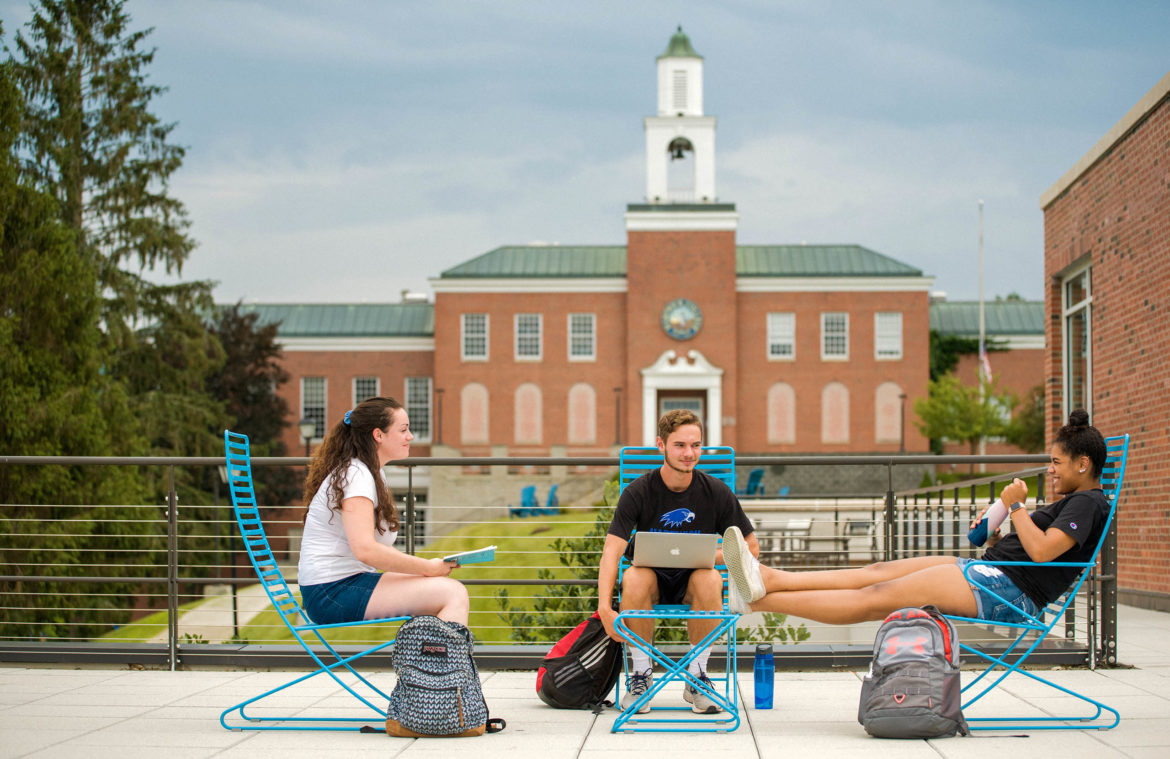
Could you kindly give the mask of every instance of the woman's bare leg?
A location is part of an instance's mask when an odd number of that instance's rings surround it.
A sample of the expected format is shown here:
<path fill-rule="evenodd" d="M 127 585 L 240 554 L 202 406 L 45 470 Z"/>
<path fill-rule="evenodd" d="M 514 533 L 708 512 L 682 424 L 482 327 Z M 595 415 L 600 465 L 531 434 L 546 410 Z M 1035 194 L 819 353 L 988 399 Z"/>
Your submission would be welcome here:
<path fill-rule="evenodd" d="M 950 556 L 924 556 L 885 562 L 880 562 L 859 568 L 824 570 L 801 572 L 786 571 L 760 565 L 759 570 L 766 592 L 781 591 L 859 589 L 905 576 L 933 566 L 944 565 L 955 565 L 956 559 Z"/>
<path fill-rule="evenodd" d="M 427 577 L 387 572 L 382 574 L 366 607 L 365 619 L 399 616 L 433 615 L 445 620 L 467 625 L 469 613 L 469 599 L 465 586 L 450 577 Z"/>
<path fill-rule="evenodd" d="M 873 565 L 874 572 L 866 573 L 871 567 L 854 570 L 838 570 L 804 573 L 782 573 L 790 576 L 811 575 L 828 575 L 822 581 L 828 583 L 846 583 L 845 575 L 856 572 L 860 577 L 890 576 L 870 584 L 823 589 L 769 591 L 764 597 L 751 605 L 751 610 L 778 612 L 829 624 L 843 624 L 882 619 L 891 612 L 903 607 L 933 604 L 945 613 L 975 617 L 977 610 L 974 594 L 959 567 L 951 557 L 922 557 L 888 563 L 883 571 L 882 565 Z M 918 568 L 901 574 L 896 574 L 912 562 L 919 562 Z M 891 570 L 889 565 L 899 565 Z"/>

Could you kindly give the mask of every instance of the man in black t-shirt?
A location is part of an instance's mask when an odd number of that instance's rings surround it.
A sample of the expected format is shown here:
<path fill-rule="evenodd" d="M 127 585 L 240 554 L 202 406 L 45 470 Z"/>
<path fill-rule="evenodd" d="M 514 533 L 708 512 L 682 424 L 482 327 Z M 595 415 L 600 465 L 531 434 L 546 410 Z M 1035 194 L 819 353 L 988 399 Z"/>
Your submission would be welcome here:
<path fill-rule="evenodd" d="M 657 445 L 664 454 L 664 465 L 629 484 L 623 491 L 607 534 L 600 565 L 598 611 L 607 633 L 616 640 L 623 640 L 614 630 L 613 594 L 621 555 L 632 556 L 633 530 L 720 534 L 733 525 L 740 529 L 752 554 L 759 555 L 758 543 L 751 524 L 732 491 L 720 481 L 694 468 L 701 458 L 702 425 L 695 413 L 677 409 L 659 419 Z M 622 610 L 651 608 L 655 603 L 686 603 L 696 610 L 718 610 L 722 608 L 722 575 L 715 569 L 665 569 L 630 566 L 622 577 Z M 632 672 L 622 706 L 627 707 L 649 688 L 652 667 L 648 654 L 631 646 Z M 695 713 L 713 713 L 720 710 L 703 692 L 687 684 L 683 694 Z M 688 620 L 688 636 L 693 647 L 715 627 L 715 620 Z M 644 640 L 651 640 L 654 624 L 653 619 L 630 619 L 627 626 Z M 687 670 L 708 684 L 706 669 L 709 648 L 694 658 Z M 720 552 L 715 563 L 723 563 Z"/>

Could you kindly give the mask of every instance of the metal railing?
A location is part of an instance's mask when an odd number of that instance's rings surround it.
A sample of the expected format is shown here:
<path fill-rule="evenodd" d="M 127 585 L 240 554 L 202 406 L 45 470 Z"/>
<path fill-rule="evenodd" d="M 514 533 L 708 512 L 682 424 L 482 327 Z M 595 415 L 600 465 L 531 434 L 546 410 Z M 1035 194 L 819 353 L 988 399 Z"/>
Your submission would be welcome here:
<path fill-rule="evenodd" d="M 283 627 L 270 612 L 238 542 L 231 507 L 215 492 L 203 494 L 210 503 L 181 503 L 175 487 L 176 468 L 217 467 L 220 458 L 0 457 L 0 465 L 91 467 L 165 467 L 170 488 L 158 505 L 4 505 L 0 583 L 1 659 L 25 661 L 131 661 L 174 668 L 183 663 L 294 663 Z M 582 540 L 605 520 L 595 504 L 562 507 L 558 514 L 485 520 L 467 517 L 466 509 L 425 503 L 427 530 L 443 535 L 420 545 L 413 530 L 422 514 L 414 484 L 416 467 L 616 467 L 616 458 L 497 458 L 413 458 L 401 462 L 407 473 L 400 532 L 404 551 L 437 556 L 454 547 L 501 543 L 496 562 L 459 570 L 473 600 L 471 623 L 483 651 L 509 666 L 525 666 L 541 656 L 551 643 L 521 645 L 518 641 L 557 637 L 593 610 L 595 580 L 565 565 L 562 556 L 573 555 L 579 567 L 597 566 L 602 539 Z M 1014 476 L 1027 477 L 1043 501 L 1043 478 L 1038 467 L 951 485 L 894 492 L 894 467 L 909 465 L 1036 464 L 1045 456 L 739 456 L 741 476 L 750 466 L 871 466 L 885 469 L 885 493 L 742 499 L 756 527 L 765 564 L 798 570 L 847 567 L 922 554 L 976 555 L 964 539 L 969 523 L 1001 484 Z M 741 625 L 759 636 L 774 636 L 793 645 L 778 645 L 777 658 L 791 666 L 857 666 L 868 660 L 875 623 L 839 627 L 752 615 Z M 1097 587 L 1117 578 L 1101 574 L 1066 621 L 1064 638 L 1050 653 L 1052 662 L 1077 663 L 1116 662 L 1116 608 L 1106 608 Z M 293 582 L 302 507 L 275 506 L 263 509 L 275 552 L 287 558 L 286 571 Z M 254 467 L 305 467 L 305 457 L 254 458 Z M 994 627 L 962 632 L 997 640 Z M 517 492 L 526 477 L 514 476 Z"/>

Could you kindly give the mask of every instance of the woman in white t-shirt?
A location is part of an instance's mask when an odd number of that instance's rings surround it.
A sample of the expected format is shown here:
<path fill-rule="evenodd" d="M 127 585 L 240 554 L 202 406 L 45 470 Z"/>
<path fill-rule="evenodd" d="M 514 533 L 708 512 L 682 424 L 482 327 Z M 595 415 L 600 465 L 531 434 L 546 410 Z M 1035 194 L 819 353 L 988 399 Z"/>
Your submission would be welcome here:
<path fill-rule="evenodd" d="M 448 576 L 456 564 L 406 554 L 393 547 L 400 521 L 382 470 L 388 462 L 408 457 L 412 438 L 406 410 L 393 398 L 377 397 L 364 400 L 330 430 L 312 460 L 304 491 L 308 506 L 297 572 L 303 607 L 315 624 L 327 624 L 404 615 L 430 615 L 467 625 L 469 602 L 465 586 Z"/>

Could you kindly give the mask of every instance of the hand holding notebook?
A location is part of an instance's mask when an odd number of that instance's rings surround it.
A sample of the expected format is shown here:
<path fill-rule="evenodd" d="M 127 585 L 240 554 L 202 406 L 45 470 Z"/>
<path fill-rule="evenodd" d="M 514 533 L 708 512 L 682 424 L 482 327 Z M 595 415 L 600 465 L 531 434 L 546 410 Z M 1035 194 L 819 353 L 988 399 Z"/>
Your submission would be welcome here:
<path fill-rule="evenodd" d="M 485 547 L 456 553 L 442 557 L 444 561 L 456 563 L 458 565 L 489 562 L 494 561 L 496 546 L 493 545 Z"/>

